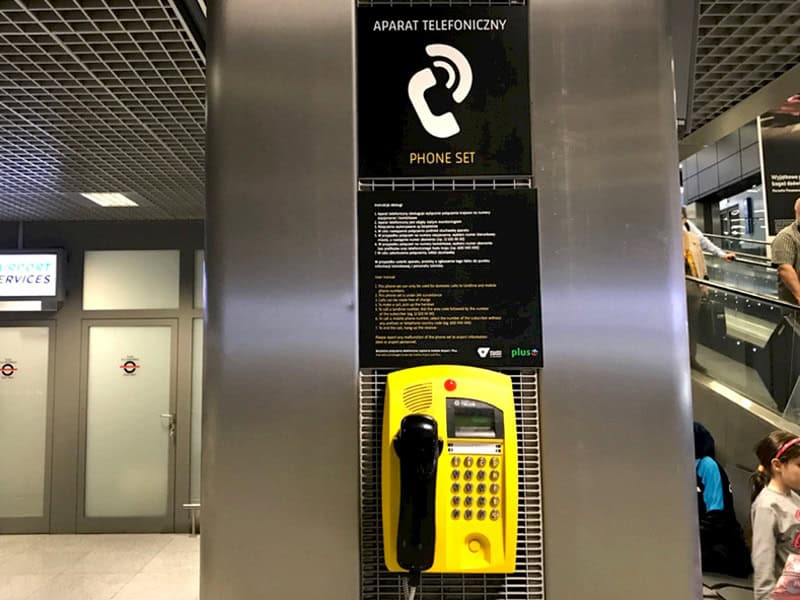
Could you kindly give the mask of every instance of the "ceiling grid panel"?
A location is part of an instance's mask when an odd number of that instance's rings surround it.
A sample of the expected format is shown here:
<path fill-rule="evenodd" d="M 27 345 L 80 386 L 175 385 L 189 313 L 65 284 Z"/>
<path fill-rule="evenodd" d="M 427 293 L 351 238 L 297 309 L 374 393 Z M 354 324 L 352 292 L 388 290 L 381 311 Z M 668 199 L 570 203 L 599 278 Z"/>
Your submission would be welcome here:
<path fill-rule="evenodd" d="M 171 0 L 0 0 L 0 220 L 199 219 L 204 217 L 205 107 L 205 58 Z M 121 192 L 141 205 L 137 208 L 106 209 L 98 206 L 79 195 L 83 192 Z"/>
<path fill-rule="evenodd" d="M 694 85 L 690 128 L 686 133 L 691 133 L 732 108 L 800 62 L 800 0 L 700 0 L 695 64 Z"/>

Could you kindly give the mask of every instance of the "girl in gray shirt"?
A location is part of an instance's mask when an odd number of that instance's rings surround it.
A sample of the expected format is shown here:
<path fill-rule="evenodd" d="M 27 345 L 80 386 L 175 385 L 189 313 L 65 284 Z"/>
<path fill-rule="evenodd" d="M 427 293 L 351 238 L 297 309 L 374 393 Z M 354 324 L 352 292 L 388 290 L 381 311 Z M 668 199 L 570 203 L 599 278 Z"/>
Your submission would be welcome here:
<path fill-rule="evenodd" d="M 751 515 L 753 533 L 752 556 L 754 571 L 754 600 L 800 600 L 800 496 L 794 490 L 800 490 L 800 438 L 785 431 L 775 431 L 762 440 L 756 447 L 755 451 L 760 463 L 757 471 L 753 476 L 753 499 Z"/>

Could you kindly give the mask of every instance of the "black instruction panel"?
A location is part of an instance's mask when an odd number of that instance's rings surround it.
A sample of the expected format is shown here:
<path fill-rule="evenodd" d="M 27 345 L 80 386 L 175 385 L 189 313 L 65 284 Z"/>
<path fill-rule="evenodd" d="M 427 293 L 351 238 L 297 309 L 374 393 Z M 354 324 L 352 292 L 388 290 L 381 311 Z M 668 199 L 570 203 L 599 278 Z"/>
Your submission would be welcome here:
<path fill-rule="evenodd" d="M 528 26 L 527 6 L 481 7 L 380 7 L 361 7 L 357 10 L 358 80 L 359 178 L 398 177 L 531 175 L 531 161 Z"/>
<path fill-rule="evenodd" d="M 542 367 L 538 221 L 534 189 L 460 192 L 361 192 L 358 196 L 359 240 L 359 309 L 360 363 L 362 368 L 395 367 L 445 363 L 491 367 Z"/>

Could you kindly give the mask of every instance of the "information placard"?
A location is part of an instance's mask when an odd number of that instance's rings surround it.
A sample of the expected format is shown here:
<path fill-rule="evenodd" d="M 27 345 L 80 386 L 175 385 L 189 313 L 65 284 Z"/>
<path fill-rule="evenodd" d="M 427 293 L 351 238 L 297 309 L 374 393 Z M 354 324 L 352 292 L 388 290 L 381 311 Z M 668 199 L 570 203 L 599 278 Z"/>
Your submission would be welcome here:
<path fill-rule="evenodd" d="M 783 228 L 794 223 L 796 218 L 794 208 L 795 203 L 800 197 L 800 136 L 800 93 L 787 99 L 781 107 L 760 116 L 758 120 L 761 146 L 762 169 L 768 220 L 768 235 L 774 236 Z"/>
<path fill-rule="evenodd" d="M 537 206 L 533 189 L 465 192 L 363 192 L 359 194 L 359 279 L 360 365 L 366 368 L 411 366 L 441 362 L 489 367 L 542 367 Z"/>
<path fill-rule="evenodd" d="M 382 6 L 358 8 L 358 68 L 359 177 L 364 178 L 393 177 L 531 175 L 530 108 L 527 7 L 392 7 Z"/>

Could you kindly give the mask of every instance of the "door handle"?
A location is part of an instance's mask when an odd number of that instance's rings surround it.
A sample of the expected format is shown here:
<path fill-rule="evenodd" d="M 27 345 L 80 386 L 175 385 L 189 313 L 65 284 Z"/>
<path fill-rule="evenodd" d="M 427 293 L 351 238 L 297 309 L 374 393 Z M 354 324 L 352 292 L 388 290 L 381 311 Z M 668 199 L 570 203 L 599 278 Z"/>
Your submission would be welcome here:
<path fill-rule="evenodd" d="M 160 415 L 161 419 L 167 419 L 168 421 L 169 434 L 170 438 L 174 438 L 176 433 L 176 415 L 172 413 L 163 413 Z"/>

